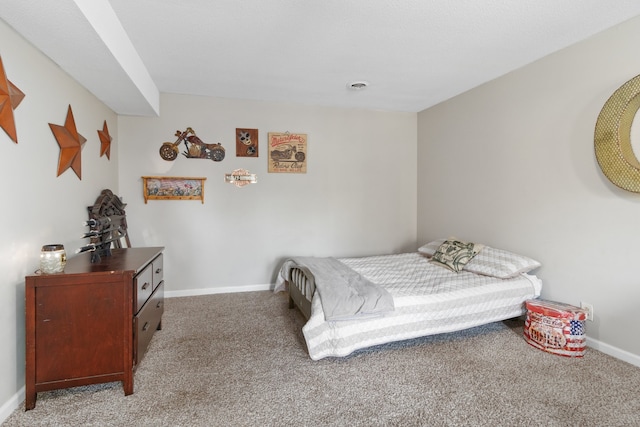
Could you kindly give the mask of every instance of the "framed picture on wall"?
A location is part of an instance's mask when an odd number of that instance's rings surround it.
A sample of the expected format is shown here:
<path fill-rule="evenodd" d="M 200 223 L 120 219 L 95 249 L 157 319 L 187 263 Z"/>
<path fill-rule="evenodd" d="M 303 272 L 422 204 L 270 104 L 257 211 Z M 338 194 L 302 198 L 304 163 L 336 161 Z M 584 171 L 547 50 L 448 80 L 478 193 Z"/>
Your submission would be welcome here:
<path fill-rule="evenodd" d="M 268 150 L 269 154 L 268 163 L 268 173 L 307 173 L 307 134 L 296 134 L 287 132 L 282 133 L 268 132 Z"/>
<path fill-rule="evenodd" d="M 145 203 L 149 200 L 199 200 L 204 204 L 204 181 L 207 179 L 203 177 L 172 177 L 150 176 L 143 176 L 143 192 Z"/>
<path fill-rule="evenodd" d="M 236 128 L 236 157 L 258 157 L 258 129 Z"/>

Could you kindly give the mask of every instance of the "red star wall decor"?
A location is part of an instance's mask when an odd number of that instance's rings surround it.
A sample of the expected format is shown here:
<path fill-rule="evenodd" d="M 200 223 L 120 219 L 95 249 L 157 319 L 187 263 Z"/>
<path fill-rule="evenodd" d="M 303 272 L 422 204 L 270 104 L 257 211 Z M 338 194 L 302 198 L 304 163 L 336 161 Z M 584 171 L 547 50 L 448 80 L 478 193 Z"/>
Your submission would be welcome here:
<path fill-rule="evenodd" d="M 17 143 L 17 134 L 13 112 L 18 106 L 25 96 L 16 86 L 7 79 L 1 57 L 0 58 L 0 125 L 14 142 Z"/>
<path fill-rule="evenodd" d="M 101 142 L 100 157 L 106 154 L 107 157 L 110 161 L 110 146 L 112 138 L 109 133 L 106 120 L 104 122 L 103 129 L 97 131 Z"/>
<path fill-rule="evenodd" d="M 78 133 L 76 127 L 71 106 L 69 105 L 66 121 L 64 126 L 48 123 L 60 147 L 60 151 L 57 176 L 59 176 L 70 167 L 74 170 L 79 179 L 81 179 L 81 151 L 86 140 L 83 136 Z"/>

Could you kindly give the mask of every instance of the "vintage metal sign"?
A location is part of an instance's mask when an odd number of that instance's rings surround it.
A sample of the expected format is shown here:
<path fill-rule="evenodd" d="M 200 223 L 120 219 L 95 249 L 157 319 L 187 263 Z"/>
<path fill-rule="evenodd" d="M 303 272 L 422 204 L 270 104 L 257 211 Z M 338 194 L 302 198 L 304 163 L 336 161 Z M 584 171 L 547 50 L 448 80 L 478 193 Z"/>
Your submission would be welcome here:
<path fill-rule="evenodd" d="M 268 173 L 307 173 L 307 134 L 281 133 L 274 133 L 270 132 L 268 135 L 268 149 L 269 153 L 268 164 Z"/>

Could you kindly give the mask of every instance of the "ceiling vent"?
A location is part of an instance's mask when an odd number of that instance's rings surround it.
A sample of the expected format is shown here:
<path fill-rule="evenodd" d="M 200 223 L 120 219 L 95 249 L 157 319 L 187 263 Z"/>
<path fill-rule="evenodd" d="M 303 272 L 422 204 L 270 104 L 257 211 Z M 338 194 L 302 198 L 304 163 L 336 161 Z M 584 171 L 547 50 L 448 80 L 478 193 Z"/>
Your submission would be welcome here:
<path fill-rule="evenodd" d="M 347 88 L 351 90 L 359 91 L 360 90 L 364 90 L 369 84 L 368 82 L 364 81 L 355 81 L 347 84 Z"/>

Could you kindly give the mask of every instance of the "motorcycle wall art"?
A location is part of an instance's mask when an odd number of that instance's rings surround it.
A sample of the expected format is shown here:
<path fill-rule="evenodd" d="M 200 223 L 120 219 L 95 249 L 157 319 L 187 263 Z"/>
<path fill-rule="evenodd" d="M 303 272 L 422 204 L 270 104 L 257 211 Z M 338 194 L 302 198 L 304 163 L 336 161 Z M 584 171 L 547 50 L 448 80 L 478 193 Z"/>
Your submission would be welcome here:
<path fill-rule="evenodd" d="M 190 126 L 184 131 L 177 130 L 175 135 L 178 139 L 174 142 L 164 142 L 159 150 L 160 155 L 164 160 L 171 161 L 175 160 L 178 156 L 180 143 L 184 143 L 186 150 L 182 153 L 185 157 L 190 158 L 210 159 L 216 162 L 222 161 L 225 156 L 225 149 L 220 143 L 212 144 L 204 143 Z"/>
<path fill-rule="evenodd" d="M 279 133 L 273 133 L 268 133 L 268 144 L 269 156 L 268 173 L 307 173 L 307 134 Z"/>

